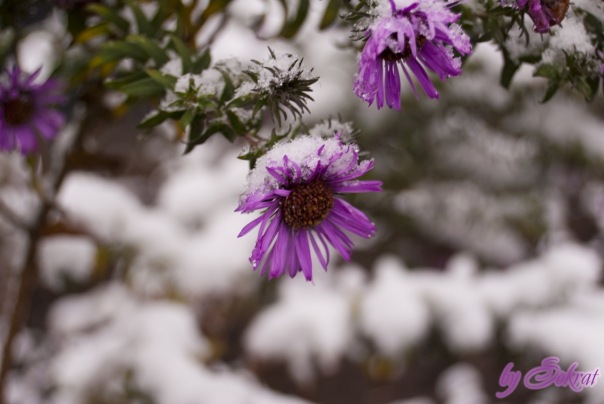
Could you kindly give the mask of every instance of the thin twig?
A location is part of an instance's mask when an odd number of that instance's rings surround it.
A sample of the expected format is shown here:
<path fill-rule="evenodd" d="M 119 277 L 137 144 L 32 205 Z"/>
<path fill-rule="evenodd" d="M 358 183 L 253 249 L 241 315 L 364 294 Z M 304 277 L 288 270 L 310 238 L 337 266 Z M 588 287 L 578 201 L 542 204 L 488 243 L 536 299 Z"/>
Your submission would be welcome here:
<path fill-rule="evenodd" d="M 58 162 L 55 168 L 55 176 L 51 180 L 49 189 L 51 194 L 49 198 L 44 198 L 30 226 L 26 226 L 28 237 L 28 243 L 21 272 L 15 274 L 16 278 L 14 282 L 16 291 L 11 293 L 14 297 L 14 305 L 6 311 L 8 317 L 8 327 L 0 361 L 0 404 L 4 404 L 6 398 L 7 376 L 12 364 L 12 352 L 15 339 L 21 330 L 30 307 L 32 292 L 38 281 L 38 269 L 36 259 L 38 241 L 43 237 L 43 233 L 49 212 L 53 209 L 55 198 L 68 172 L 68 163 L 71 153 L 80 142 L 85 130 L 86 122 L 83 122 L 78 131 L 72 138 L 71 147 L 68 147 L 62 160 Z"/>

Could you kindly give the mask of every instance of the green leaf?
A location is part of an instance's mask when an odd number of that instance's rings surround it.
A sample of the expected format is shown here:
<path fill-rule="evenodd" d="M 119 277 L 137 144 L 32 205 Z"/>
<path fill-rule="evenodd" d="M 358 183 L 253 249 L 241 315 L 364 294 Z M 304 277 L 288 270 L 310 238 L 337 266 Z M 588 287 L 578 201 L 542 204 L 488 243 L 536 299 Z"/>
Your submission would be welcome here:
<path fill-rule="evenodd" d="M 77 37 L 76 42 L 80 43 L 84 43 L 89 41 L 95 38 L 103 35 L 107 35 L 111 33 L 110 27 L 108 23 L 104 22 L 93 26 L 81 32 Z"/>
<path fill-rule="evenodd" d="M 165 75 L 159 71 L 154 69 L 148 69 L 144 71 L 148 74 L 147 75 L 159 84 L 166 89 L 173 89 L 177 81 L 175 77 L 169 75 Z"/>
<path fill-rule="evenodd" d="M 559 88 L 561 83 L 557 80 L 550 80 L 545 94 L 541 102 L 544 103 L 550 100 L 555 94 Z"/>
<path fill-rule="evenodd" d="M 576 76 L 573 80 L 573 84 L 576 89 L 585 97 L 586 101 L 592 101 L 596 94 L 598 87 L 599 82 L 598 78 L 594 79 L 589 79 L 585 77 L 580 76 Z"/>
<path fill-rule="evenodd" d="M 182 7 L 181 1 L 161 0 L 157 1 L 158 5 L 157 11 L 151 20 L 150 23 L 154 30 L 159 30 L 164 22 L 171 16 L 173 12 L 176 13 L 176 8 Z"/>
<path fill-rule="evenodd" d="M 188 142 L 186 146 L 184 154 L 186 154 L 193 150 L 195 146 L 202 144 L 210 137 L 202 133 L 204 128 L 204 117 L 201 115 L 195 115 L 189 126 L 189 137 Z"/>
<path fill-rule="evenodd" d="M 326 7 L 325 12 L 319 26 L 319 30 L 324 30 L 333 24 L 337 18 L 342 2 L 342 0 L 330 0 Z"/>
<path fill-rule="evenodd" d="M 226 112 L 227 118 L 231 126 L 235 132 L 241 135 L 245 134 L 246 130 L 246 126 L 241 121 L 237 115 L 231 110 L 227 110 Z"/>
<path fill-rule="evenodd" d="M 87 10 L 100 16 L 107 22 L 113 24 L 120 32 L 124 33 L 128 32 L 130 26 L 129 22 L 118 14 L 118 8 L 113 8 L 107 7 L 97 3 L 92 3 L 94 4 L 89 4 L 86 8 Z"/>
<path fill-rule="evenodd" d="M 209 4 L 204 11 L 201 16 L 201 21 L 205 21 L 211 16 L 215 14 L 224 10 L 232 0 L 210 0 Z"/>
<path fill-rule="evenodd" d="M 109 80 L 105 82 L 105 87 L 112 89 L 117 89 L 133 82 L 138 81 L 149 76 L 144 72 L 140 71 L 138 72 L 130 73 L 115 79 Z"/>
<path fill-rule="evenodd" d="M 215 122 L 210 125 L 203 135 L 204 141 L 208 139 L 213 135 L 218 133 L 222 133 L 224 137 L 232 141 L 234 139 L 234 135 L 233 131 L 230 127 L 223 123 L 219 123 Z"/>
<path fill-rule="evenodd" d="M 192 54 L 192 50 L 179 38 L 174 35 L 170 35 L 170 40 L 175 50 L 180 57 L 182 61 L 182 66 L 183 74 L 190 73 L 193 71 Z"/>
<path fill-rule="evenodd" d="M 509 87 L 515 74 L 521 65 L 521 64 L 513 61 L 505 51 L 504 53 L 504 65 L 501 72 L 500 83 L 504 88 L 509 89 Z"/>
<path fill-rule="evenodd" d="M 306 19 L 310 6 L 310 0 L 299 0 L 299 5 L 294 19 L 285 23 L 281 31 L 280 35 L 284 37 L 289 39 L 294 37 L 298 32 L 302 25 Z"/>
<path fill-rule="evenodd" d="M 534 73 L 533 76 L 538 77 L 542 77 L 554 80 L 554 79 L 559 80 L 560 78 L 560 74 L 558 70 L 554 65 L 548 64 L 541 64 L 536 68 Z"/>
<path fill-rule="evenodd" d="M 149 129 L 154 127 L 162 123 L 171 117 L 171 113 L 164 111 L 157 111 L 156 113 L 146 118 L 140 123 L 139 123 L 138 127 L 142 129 Z"/>
<path fill-rule="evenodd" d="M 126 94 L 133 97 L 146 97 L 159 96 L 164 93 L 164 88 L 154 80 L 150 77 L 146 77 L 139 80 L 134 81 L 114 88 Z"/>
<path fill-rule="evenodd" d="M 254 117 L 263 109 L 268 105 L 268 98 L 265 96 L 264 96 L 258 100 L 254 106 L 253 112 L 252 113 L 252 117 Z"/>
<path fill-rule="evenodd" d="M 188 109 L 180 119 L 180 122 L 183 127 L 185 127 L 189 126 L 197 114 L 194 110 Z"/>
<path fill-rule="evenodd" d="M 202 71 L 208 69 L 211 64 L 211 58 L 210 49 L 208 48 L 196 58 L 194 60 L 192 64 L 192 70 L 191 72 L 195 74 L 200 74 Z"/>
<path fill-rule="evenodd" d="M 234 95 L 235 90 L 234 87 L 233 83 L 229 75 L 225 72 L 221 71 L 224 81 L 224 88 L 220 97 L 219 101 L 219 105 L 222 105 L 231 99 Z"/>
<path fill-rule="evenodd" d="M 169 59 L 167 55 L 165 50 L 160 47 L 156 42 L 144 36 L 138 35 L 129 35 L 126 39 L 127 42 L 132 44 L 138 47 L 144 51 L 147 56 L 155 61 L 157 67 L 163 66 Z"/>
<path fill-rule="evenodd" d="M 146 17 L 142 10 L 134 1 L 130 1 L 129 5 L 134 15 L 136 21 L 138 32 L 143 35 L 149 37 L 153 37 L 156 33 L 150 22 Z"/>
<path fill-rule="evenodd" d="M 73 10 L 67 14 L 67 29 L 70 34 L 74 37 L 78 37 L 78 35 L 86 29 L 86 17 L 83 10 Z"/>
<path fill-rule="evenodd" d="M 119 61 L 123 59 L 133 59 L 143 63 L 148 60 L 148 56 L 143 49 L 133 44 L 123 41 L 112 41 L 104 44 L 101 48 L 97 56 L 94 57 L 91 61 L 91 67 L 98 67 L 110 62 Z"/>

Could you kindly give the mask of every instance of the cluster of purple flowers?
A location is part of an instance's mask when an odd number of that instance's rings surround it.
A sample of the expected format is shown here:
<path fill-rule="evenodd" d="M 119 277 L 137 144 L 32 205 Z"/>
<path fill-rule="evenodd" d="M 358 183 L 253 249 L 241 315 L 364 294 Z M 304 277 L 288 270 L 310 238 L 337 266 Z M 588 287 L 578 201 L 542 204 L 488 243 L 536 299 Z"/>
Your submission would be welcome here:
<path fill-rule="evenodd" d="M 415 76 L 425 93 L 431 98 L 438 98 L 438 93 L 426 72 L 426 68 L 436 73 L 441 80 L 461 74 L 461 61 L 454 53 L 453 48 L 463 55 L 469 54 L 472 49 L 469 38 L 456 23 L 460 15 L 449 10 L 456 2 L 448 3 L 442 0 L 424 0 L 406 1 L 404 5 L 397 5 L 394 0 L 388 0 L 388 3 L 377 8 L 378 12 L 365 34 L 367 40 L 358 63 L 358 72 L 354 84 L 354 93 L 370 105 L 375 101 L 378 109 L 382 108 L 385 100 L 388 107 L 400 110 L 401 81 L 399 66 L 417 96 L 417 94 L 410 72 Z"/>
<path fill-rule="evenodd" d="M 64 116 L 54 108 L 64 100 L 64 96 L 60 93 L 57 81 L 50 79 L 42 83 L 36 83 L 40 70 L 30 74 L 23 73 L 18 66 L 14 66 L 10 71 L 5 71 L 6 75 L 0 83 L 0 150 L 9 151 L 17 150 L 23 154 L 30 154 L 38 149 L 38 141 L 42 139 L 49 140 L 55 137 L 64 122 Z"/>

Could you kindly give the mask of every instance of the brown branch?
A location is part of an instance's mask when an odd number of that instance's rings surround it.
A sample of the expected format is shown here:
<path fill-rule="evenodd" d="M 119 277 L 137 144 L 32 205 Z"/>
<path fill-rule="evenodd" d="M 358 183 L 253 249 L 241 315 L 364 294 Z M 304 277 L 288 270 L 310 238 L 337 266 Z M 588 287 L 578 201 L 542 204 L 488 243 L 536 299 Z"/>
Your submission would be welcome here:
<path fill-rule="evenodd" d="M 30 307 L 32 292 L 38 281 L 39 274 L 36 259 L 38 241 L 43 237 L 48 215 L 53 208 L 55 198 L 68 172 L 69 164 L 73 151 L 80 146 L 86 123 L 86 118 L 73 138 L 70 147 L 55 168 L 55 174 L 50 187 L 50 194 L 48 198 L 44 198 L 31 224 L 25 227 L 28 234 L 28 243 L 21 272 L 15 274 L 16 279 L 8 286 L 16 288 L 16 292 L 7 290 L 5 296 L 14 295 L 14 304 L 6 312 L 8 319 L 8 328 L 2 349 L 2 355 L 0 359 L 0 404 L 4 404 L 6 397 L 7 377 L 12 364 L 12 352 L 15 339 L 21 330 Z"/>

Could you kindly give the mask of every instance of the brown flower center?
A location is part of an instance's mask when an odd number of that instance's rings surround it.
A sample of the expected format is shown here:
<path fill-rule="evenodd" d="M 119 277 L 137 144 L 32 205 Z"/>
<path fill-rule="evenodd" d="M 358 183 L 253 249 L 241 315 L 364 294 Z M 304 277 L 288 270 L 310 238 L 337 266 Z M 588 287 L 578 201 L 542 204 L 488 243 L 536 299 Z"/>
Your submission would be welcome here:
<path fill-rule="evenodd" d="M 282 203 L 282 209 L 285 223 L 292 228 L 297 229 L 314 227 L 323 221 L 333 207 L 334 201 L 332 190 L 321 180 L 315 180 L 311 182 L 294 185 L 289 195 Z"/>
<path fill-rule="evenodd" d="M 546 10 L 550 24 L 559 24 L 565 17 L 569 8 L 570 0 L 543 0 L 542 5 Z"/>
<path fill-rule="evenodd" d="M 7 100 L 2 104 L 4 115 L 4 119 L 6 123 L 12 126 L 17 126 L 28 122 L 33 114 L 35 106 L 33 97 L 27 93 L 21 93 L 18 97 Z"/>

